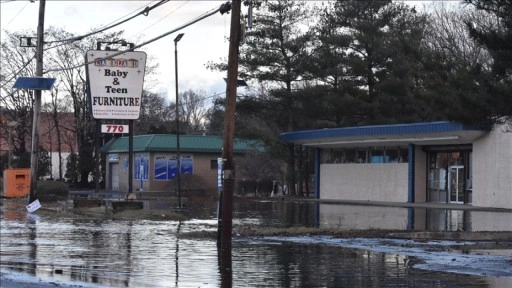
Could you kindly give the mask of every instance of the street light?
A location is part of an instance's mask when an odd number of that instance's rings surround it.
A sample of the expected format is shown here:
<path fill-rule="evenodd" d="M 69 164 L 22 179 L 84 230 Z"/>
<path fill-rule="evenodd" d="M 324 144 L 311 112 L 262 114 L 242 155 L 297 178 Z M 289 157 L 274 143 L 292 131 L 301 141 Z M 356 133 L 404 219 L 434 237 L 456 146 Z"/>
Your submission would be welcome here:
<path fill-rule="evenodd" d="M 182 208 L 181 198 L 180 179 L 181 170 L 180 149 L 179 114 L 179 101 L 178 92 L 179 94 L 178 85 L 178 67 L 177 48 L 177 44 L 181 39 L 185 33 L 181 33 L 174 39 L 175 47 L 175 70 L 176 102 L 176 140 L 177 162 L 177 186 L 178 202 L 179 208 Z"/>
<path fill-rule="evenodd" d="M 21 124 L 15 121 L 13 121 L 7 124 L 8 128 L 9 126 L 9 131 L 8 138 L 9 144 L 8 164 L 8 168 L 10 168 L 12 167 L 11 163 L 12 159 L 12 130 Z"/>

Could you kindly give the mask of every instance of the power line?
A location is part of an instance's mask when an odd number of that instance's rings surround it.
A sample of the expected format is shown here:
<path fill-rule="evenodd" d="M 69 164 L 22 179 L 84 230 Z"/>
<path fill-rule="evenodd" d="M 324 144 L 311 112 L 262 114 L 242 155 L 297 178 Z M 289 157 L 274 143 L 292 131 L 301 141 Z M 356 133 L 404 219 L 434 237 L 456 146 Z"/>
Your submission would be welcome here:
<path fill-rule="evenodd" d="M 226 94 L 226 92 L 219 92 L 221 93 L 216 93 L 212 95 L 203 97 L 201 98 L 195 99 L 194 101 L 190 101 L 185 103 L 181 102 L 181 104 L 177 105 L 180 107 L 186 104 L 192 103 L 196 103 L 202 101 L 219 96 L 223 94 Z"/>
<path fill-rule="evenodd" d="M 97 34 L 112 28 L 118 26 L 131 20 L 140 15 L 144 15 L 147 16 L 149 12 L 155 8 L 164 4 L 170 0 L 163 0 L 151 7 L 147 7 L 142 11 L 138 12 L 137 14 L 130 17 L 117 23 L 113 24 L 92 32 L 83 35 L 70 38 L 61 40 L 57 40 L 45 42 L 46 43 L 67 42 L 72 42 L 76 41 L 81 40 L 86 37 L 93 36 L 91 35 Z M 122 16 L 120 19 L 123 18 Z"/>
<path fill-rule="evenodd" d="M 0 86 L 0 90 L 2 88 L 12 80 L 18 75 L 22 72 L 25 67 L 36 58 L 35 53 L 30 59 L 26 61 L 18 71 L 14 72 L 13 71 L 12 77 L 8 76 L 5 77 L 11 77 L 7 80 L 2 81 L 5 82 Z M 61 43 L 54 46 L 48 47 L 43 49 L 43 51 L 46 51 L 52 49 L 69 44 L 70 42 L 64 42 L 66 43 Z"/>
<path fill-rule="evenodd" d="M 118 52 L 108 57 L 114 57 L 136 49 L 142 47 L 162 38 L 178 31 L 198 22 L 219 12 L 226 12 L 226 4 L 222 4 L 222 5 L 215 9 L 210 12 L 206 12 L 203 16 L 200 16 L 193 20 L 175 29 L 161 35 L 152 39 L 135 46 L 129 49 Z M 93 63 L 93 61 L 85 63 L 66 68 L 52 69 L 43 72 L 44 75 L 50 72 L 55 72 L 68 70 L 77 68 Z M 5 81 L 4 83 L 0 88 L 2 88 L 18 75 L 35 57 L 35 55 L 30 59 L 28 60 L 18 72 L 14 73 L 12 77 Z M 67 39 L 69 42 L 62 43 L 51 47 L 46 48 L 43 50 L 48 50 L 64 45 L 68 44 L 79 39 L 76 38 L 83 38 L 94 34 L 88 33 L 90 34 L 77 37 Z M 161 5 L 170 0 L 163 0 L 165 1 L 161 1 L 156 5 Z M 66 40 L 57 41 L 45 42 L 48 43 L 61 42 Z M 150 9 L 156 8 L 158 6 L 155 6 Z M 140 13 L 136 14 L 140 16 Z M 132 17 L 128 19 L 134 19 Z M 103 31 L 107 29 L 103 29 Z"/>
<path fill-rule="evenodd" d="M 121 55 L 125 53 L 147 45 L 153 42 L 171 34 L 181 30 L 204 19 L 213 15 L 225 8 L 223 4 L 216 9 L 206 13 L 202 16 L 200 16 L 193 20 L 177 28 L 163 34 L 133 47 L 127 49 L 113 54 L 107 57 L 110 58 Z M 45 74 L 51 72 L 55 72 L 68 70 L 77 68 L 93 63 L 99 59 L 95 59 L 94 61 L 91 61 L 81 64 L 66 68 L 51 69 L 42 73 Z"/>
<path fill-rule="evenodd" d="M 132 14 L 144 8 L 145 7 L 147 7 L 147 4 L 145 4 L 140 7 L 136 9 L 132 12 L 127 14 L 126 15 L 119 18 L 105 25 L 104 26 L 104 27 L 108 25 L 110 25 L 118 21 L 119 21 L 124 18 L 127 17 Z M 158 1 L 154 1 L 152 2 L 156 2 Z"/>
<path fill-rule="evenodd" d="M 62 43 L 57 45 L 45 48 L 44 51 L 59 47 L 82 39 L 89 36 L 99 33 L 114 27 L 126 22 L 142 14 L 147 16 L 147 13 L 157 7 L 169 1 L 170 0 L 162 0 L 158 3 L 151 7 L 144 5 L 130 13 L 126 15 L 121 17 L 114 21 L 108 24 L 106 24 L 111 26 L 106 26 L 102 29 L 91 32 L 87 34 L 66 39 L 45 42 L 45 44 L 58 43 Z M 4 87 L 8 83 L 23 71 L 23 70 L 31 61 L 35 59 L 35 55 L 27 61 L 18 71 L 13 73 L 12 77 L 7 80 L 3 81 L 4 83 L 0 87 L 0 89 Z M 132 14 L 141 9 L 145 6 L 147 7 L 144 10 L 129 18 L 123 21 L 116 24 L 110 25 L 111 24 Z M 8 26 L 24 9 L 30 2 L 27 3 L 9 22 L 6 26 Z"/>
<path fill-rule="evenodd" d="M 16 17 L 17 19 L 17 17 L 27 6 L 30 2 L 27 2 L 27 4 L 25 4 L 17 14 L 5 25 L 4 30 Z M 4 3 L 8 3 L 6 2 L 1 2 Z M 15 1 L 13 0 L 10 2 Z"/>
<path fill-rule="evenodd" d="M 6 83 L 7 84 L 23 71 L 30 63 L 31 62 L 36 58 L 36 54 L 35 54 L 25 63 L 24 63 L 22 67 L 16 72 L 12 75 L 12 77 L 7 80 L 5 80 L 3 85 L 0 86 L 0 89 L 5 87 Z"/>
<path fill-rule="evenodd" d="M 136 33 L 131 36 L 127 37 L 128 39 L 140 34 L 144 31 L 155 25 L 161 21 L 166 18 L 170 15 L 174 13 L 189 2 L 191 1 L 185 1 L 185 2 L 161 18 L 159 20 L 148 26 Z"/>

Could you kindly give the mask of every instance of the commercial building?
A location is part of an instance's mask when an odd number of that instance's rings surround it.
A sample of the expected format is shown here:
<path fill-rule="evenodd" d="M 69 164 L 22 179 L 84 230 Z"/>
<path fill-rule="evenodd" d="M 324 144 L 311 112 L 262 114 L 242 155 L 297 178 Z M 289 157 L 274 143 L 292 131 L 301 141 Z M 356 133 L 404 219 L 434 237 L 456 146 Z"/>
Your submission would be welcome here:
<path fill-rule="evenodd" d="M 171 191 L 176 191 L 178 171 L 177 151 L 177 138 L 175 134 L 153 134 L 133 136 L 133 172 L 132 183 L 133 191 L 150 191 L 154 192 Z M 180 188 L 184 190 L 202 194 L 217 191 L 219 184 L 219 169 L 218 162 L 222 155 L 223 139 L 218 136 L 188 135 L 180 135 L 179 153 L 180 157 Z M 105 188 L 109 190 L 129 192 L 129 137 L 114 138 L 101 148 L 101 152 L 106 154 L 106 171 Z M 262 152 L 261 145 L 254 141 L 235 139 L 234 146 L 235 161 L 248 153 Z"/>
<path fill-rule="evenodd" d="M 317 199 L 382 201 L 412 203 L 431 202 L 469 204 L 475 206 L 512 209 L 512 127 L 505 125 L 497 127 L 491 131 L 481 128 L 443 121 L 435 122 L 338 128 L 281 133 L 281 139 L 287 142 L 303 145 L 316 151 L 315 172 L 315 195 Z"/>

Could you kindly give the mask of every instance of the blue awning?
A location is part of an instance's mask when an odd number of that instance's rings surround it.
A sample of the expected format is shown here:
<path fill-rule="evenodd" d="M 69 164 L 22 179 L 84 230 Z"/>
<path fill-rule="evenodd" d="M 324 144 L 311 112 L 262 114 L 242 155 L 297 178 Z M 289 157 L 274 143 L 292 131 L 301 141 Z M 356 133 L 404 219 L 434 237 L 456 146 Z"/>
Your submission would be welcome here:
<path fill-rule="evenodd" d="M 354 127 L 336 128 L 332 128 L 282 133 L 279 137 L 284 141 L 318 148 L 339 147 L 372 146 L 383 146 L 416 144 L 417 145 L 440 145 L 469 144 L 489 131 L 485 129 L 446 121 L 440 121 L 438 122 L 431 122 L 404 124 L 380 125 Z"/>

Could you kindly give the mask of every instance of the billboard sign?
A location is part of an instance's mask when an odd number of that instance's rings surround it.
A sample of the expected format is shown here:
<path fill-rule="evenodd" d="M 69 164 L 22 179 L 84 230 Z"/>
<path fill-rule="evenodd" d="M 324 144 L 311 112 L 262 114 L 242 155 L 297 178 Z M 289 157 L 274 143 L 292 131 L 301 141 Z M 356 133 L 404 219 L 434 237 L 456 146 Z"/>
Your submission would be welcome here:
<path fill-rule="evenodd" d="M 92 110 L 92 114 L 95 119 L 116 119 L 131 120 L 139 118 L 141 104 L 141 100 L 147 56 L 145 52 L 137 51 L 126 52 L 113 57 L 109 56 L 119 53 L 119 51 L 103 50 L 91 50 L 86 53 L 87 68 L 87 75 L 90 91 L 90 101 Z"/>

